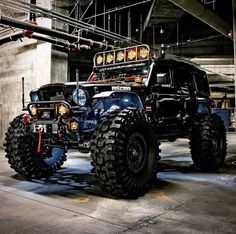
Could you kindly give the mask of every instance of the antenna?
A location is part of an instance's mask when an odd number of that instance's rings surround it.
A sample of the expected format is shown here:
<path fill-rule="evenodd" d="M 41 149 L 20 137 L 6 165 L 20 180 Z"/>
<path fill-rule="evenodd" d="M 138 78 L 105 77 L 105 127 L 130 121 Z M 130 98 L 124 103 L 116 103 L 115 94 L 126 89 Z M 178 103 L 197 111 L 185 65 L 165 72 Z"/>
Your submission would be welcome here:
<path fill-rule="evenodd" d="M 165 49 L 166 51 L 165 38 L 165 34 L 163 33 L 165 33 L 163 25 L 161 25 L 160 32 L 161 45 L 160 56 L 161 58 L 165 58 L 165 53 L 166 55 Z"/>
<path fill-rule="evenodd" d="M 76 93 L 77 97 L 77 106 L 79 102 L 78 103 L 79 93 L 79 70 L 80 69 L 76 68 L 76 88 L 77 92 L 76 90 L 77 94 Z"/>
<path fill-rule="evenodd" d="M 25 96 L 24 83 L 24 77 L 22 77 L 22 104 L 23 110 L 25 107 Z"/>

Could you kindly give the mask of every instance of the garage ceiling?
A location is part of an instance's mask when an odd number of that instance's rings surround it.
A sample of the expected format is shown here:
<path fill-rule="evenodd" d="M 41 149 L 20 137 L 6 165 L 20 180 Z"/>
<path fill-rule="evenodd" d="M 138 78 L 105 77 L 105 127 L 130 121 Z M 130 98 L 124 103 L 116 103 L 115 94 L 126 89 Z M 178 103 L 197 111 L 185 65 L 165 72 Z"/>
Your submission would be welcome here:
<path fill-rule="evenodd" d="M 213 59 L 208 66 L 216 66 L 218 62 L 224 60 L 223 64 L 231 66 L 227 74 L 226 70 L 222 70 L 225 75 L 209 73 L 211 84 L 224 82 L 227 86 L 233 83 L 233 42 L 231 38 L 232 30 L 232 1 L 210 0 L 142 0 L 144 1 L 130 0 L 111 1 L 107 0 L 79 0 L 81 1 L 69 0 L 65 1 L 59 0 L 53 0 L 53 8 L 73 17 L 79 16 L 82 21 L 87 22 L 94 26 L 103 28 L 122 35 L 124 38 L 132 35 L 132 41 L 141 41 L 148 44 L 156 50 L 160 48 L 161 41 L 159 32 L 162 27 L 165 31 L 165 41 L 167 48 L 167 53 L 174 54 L 191 60 L 198 63 L 202 63 L 203 59 Z M 69 54 L 69 63 L 73 66 L 77 66 L 83 57 L 83 64 L 91 62 L 93 53 L 87 54 Z M 12 8 L 1 7 L 3 14 L 13 17 L 22 18 L 26 17 L 26 13 Z M 101 41 L 105 39 L 111 43 L 115 41 L 102 37 L 90 32 L 85 28 L 82 33 L 83 37 L 86 37 Z M 127 45 L 129 41 L 123 40 L 117 45 Z M 44 6 L 44 0 L 38 0 L 39 5 Z M 103 16 L 104 9 L 111 14 Z M 71 34 L 74 30 L 74 27 L 68 27 Z M 95 5 L 98 16 L 94 18 L 95 10 Z M 3 25 L 2 32 L 5 32 L 6 28 Z M 74 7 L 78 4 L 78 8 Z"/>

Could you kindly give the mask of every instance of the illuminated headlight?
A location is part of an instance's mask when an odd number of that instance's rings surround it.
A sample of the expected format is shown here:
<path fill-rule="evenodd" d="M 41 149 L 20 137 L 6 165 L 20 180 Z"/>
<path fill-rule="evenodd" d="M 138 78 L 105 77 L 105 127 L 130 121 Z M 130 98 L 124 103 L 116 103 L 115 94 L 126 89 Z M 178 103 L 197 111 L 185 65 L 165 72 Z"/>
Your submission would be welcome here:
<path fill-rule="evenodd" d="M 69 126 L 67 127 L 69 127 L 69 131 L 76 132 L 79 130 L 79 123 L 74 119 L 73 119 L 69 122 Z"/>
<path fill-rule="evenodd" d="M 77 105 L 81 106 L 85 106 L 87 101 L 87 97 L 85 91 L 82 89 L 77 90 L 77 88 L 73 93 L 73 100 Z"/>
<path fill-rule="evenodd" d="M 69 110 L 68 106 L 63 104 L 59 104 L 58 109 L 58 113 L 63 116 L 67 116 L 69 114 Z"/>

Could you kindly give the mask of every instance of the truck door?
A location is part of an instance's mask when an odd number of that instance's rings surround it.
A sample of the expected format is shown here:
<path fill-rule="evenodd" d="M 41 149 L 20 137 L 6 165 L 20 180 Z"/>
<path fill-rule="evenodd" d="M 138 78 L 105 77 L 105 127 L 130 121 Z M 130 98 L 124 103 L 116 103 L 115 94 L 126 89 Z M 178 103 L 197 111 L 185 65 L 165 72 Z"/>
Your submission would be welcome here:
<path fill-rule="evenodd" d="M 176 67 L 176 82 L 177 92 L 179 96 L 180 100 L 180 113 L 179 117 L 181 120 L 185 120 L 189 117 L 194 113 L 196 105 L 196 99 L 194 91 L 194 75 L 192 70 L 185 66 L 180 64 L 180 65 Z"/>
<path fill-rule="evenodd" d="M 155 109 L 156 115 L 159 120 L 162 124 L 166 132 L 166 128 L 173 130 L 178 126 L 178 116 L 180 108 L 180 96 L 176 93 L 176 89 L 173 76 L 174 68 L 172 64 L 166 63 L 163 61 L 158 62 L 153 69 L 153 71 L 150 84 L 152 92 L 154 96 L 155 100 Z"/>

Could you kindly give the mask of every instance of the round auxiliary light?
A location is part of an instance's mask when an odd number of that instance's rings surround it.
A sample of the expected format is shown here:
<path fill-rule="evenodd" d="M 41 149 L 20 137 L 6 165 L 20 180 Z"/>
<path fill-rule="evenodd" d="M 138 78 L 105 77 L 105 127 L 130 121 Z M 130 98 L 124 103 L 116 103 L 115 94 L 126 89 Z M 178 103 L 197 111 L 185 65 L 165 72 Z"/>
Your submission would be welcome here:
<path fill-rule="evenodd" d="M 121 51 L 117 53 L 117 59 L 116 57 L 117 62 L 120 62 L 124 61 L 125 56 L 124 52 Z"/>
<path fill-rule="evenodd" d="M 139 52 L 139 56 L 141 59 L 145 59 L 148 58 L 149 54 L 149 53 L 148 49 L 144 48 L 141 48 Z"/>
<path fill-rule="evenodd" d="M 36 116 L 38 112 L 38 108 L 34 105 L 30 106 L 30 113 L 32 116 Z"/>
<path fill-rule="evenodd" d="M 133 50 L 129 50 L 128 53 L 128 59 L 130 60 L 134 60 L 136 57 L 136 52 Z"/>
<path fill-rule="evenodd" d="M 109 64 L 113 62 L 114 60 L 114 56 L 112 54 L 108 54 L 106 57 L 106 62 Z"/>
<path fill-rule="evenodd" d="M 58 112 L 59 114 L 64 116 L 68 114 L 69 113 L 69 109 L 68 106 L 67 106 L 63 104 L 59 104 L 58 108 Z"/>
<path fill-rule="evenodd" d="M 96 59 L 96 64 L 98 65 L 102 65 L 103 61 L 103 57 L 100 55 L 98 55 Z"/>
<path fill-rule="evenodd" d="M 77 121 L 73 119 L 73 120 L 70 121 L 69 126 L 69 130 L 73 132 L 77 132 L 79 129 L 79 123 Z"/>

